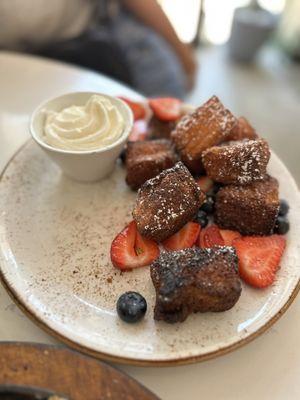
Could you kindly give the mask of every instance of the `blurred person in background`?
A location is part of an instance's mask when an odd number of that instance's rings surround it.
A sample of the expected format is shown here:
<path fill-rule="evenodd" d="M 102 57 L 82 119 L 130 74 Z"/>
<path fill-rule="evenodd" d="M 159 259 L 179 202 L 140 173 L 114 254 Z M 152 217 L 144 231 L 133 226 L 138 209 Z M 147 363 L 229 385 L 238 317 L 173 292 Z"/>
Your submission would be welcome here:
<path fill-rule="evenodd" d="M 100 72 L 129 84 L 147 96 L 172 96 L 183 98 L 187 91 L 193 86 L 196 69 L 196 64 L 193 52 L 190 46 L 180 41 L 171 24 L 156 0 L 22 0 L 0 0 L 0 48 L 31 53 L 77 64 Z"/>

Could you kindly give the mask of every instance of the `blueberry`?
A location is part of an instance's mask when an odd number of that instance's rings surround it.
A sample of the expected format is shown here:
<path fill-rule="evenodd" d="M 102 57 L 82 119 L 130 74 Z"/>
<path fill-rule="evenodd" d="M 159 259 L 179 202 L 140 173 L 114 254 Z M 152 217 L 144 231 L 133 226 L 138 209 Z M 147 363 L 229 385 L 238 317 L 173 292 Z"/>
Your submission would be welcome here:
<path fill-rule="evenodd" d="M 129 323 L 133 323 L 137 322 L 143 318 L 146 312 L 147 308 L 147 304 L 145 298 L 140 294 L 136 292 L 126 292 L 120 296 L 117 302 L 117 312 L 120 318 L 124 321 Z"/>
<path fill-rule="evenodd" d="M 209 195 L 211 198 L 214 204 L 216 200 L 216 193 L 213 193 Z"/>
<path fill-rule="evenodd" d="M 284 216 L 287 215 L 287 214 L 289 210 L 289 205 L 287 201 L 283 199 L 281 199 L 280 202 L 279 214 L 280 216 Z"/>
<path fill-rule="evenodd" d="M 222 185 L 219 183 L 215 182 L 213 187 L 212 191 L 214 195 L 218 192 Z"/>
<path fill-rule="evenodd" d="M 202 205 L 200 209 L 208 214 L 209 214 L 213 213 L 214 209 L 214 197 L 212 196 L 207 196 L 205 201 Z"/>
<path fill-rule="evenodd" d="M 290 224 L 289 226 L 289 221 L 285 218 L 281 216 L 278 216 L 277 220 L 276 220 L 274 229 L 274 233 L 281 234 L 286 234 L 289 230 Z"/>
<path fill-rule="evenodd" d="M 204 211 L 200 209 L 198 212 L 196 217 L 195 220 L 202 228 L 206 227 L 208 223 L 208 217 L 205 211 Z"/>

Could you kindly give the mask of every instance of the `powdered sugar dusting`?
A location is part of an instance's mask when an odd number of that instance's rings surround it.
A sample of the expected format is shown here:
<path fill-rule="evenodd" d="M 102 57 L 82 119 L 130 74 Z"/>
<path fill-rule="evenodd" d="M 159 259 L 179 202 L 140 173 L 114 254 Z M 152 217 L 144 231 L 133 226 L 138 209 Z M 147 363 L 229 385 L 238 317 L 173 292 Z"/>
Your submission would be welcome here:
<path fill-rule="evenodd" d="M 229 110 L 227 110 L 216 96 L 212 96 L 208 101 L 198 108 L 192 113 L 185 116 L 180 120 L 171 135 L 177 150 L 180 154 L 182 159 L 191 170 L 191 171 L 199 173 L 201 170 L 201 156 L 203 151 L 208 148 L 224 141 L 230 133 L 236 122 L 236 120 Z"/>
<path fill-rule="evenodd" d="M 168 322 L 176 322 L 185 320 L 189 313 L 194 312 L 219 311 L 223 311 L 230 308 L 235 304 L 239 297 L 241 292 L 241 284 L 238 276 L 237 257 L 233 247 L 222 246 L 205 249 L 194 248 L 171 252 L 164 252 L 160 256 L 151 266 L 151 277 L 156 290 L 156 296 L 155 318 L 164 320 Z"/>
<path fill-rule="evenodd" d="M 165 140 L 160 140 L 144 141 L 128 143 L 126 154 L 126 166 L 127 172 L 126 181 L 132 189 L 138 189 L 146 180 L 155 176 L 164 170 L 173 166 L 177 162 L 178 158 L 174 151 L 174 146 L 169 140 Z"/>
<path fill-rule="evenodd" d="M 208 101 L 198 108 L 192 113 L 185 116 L 180 120 L 172 134 L 178 150 L 183 152 L 188 157 L 192 155 L 193 160 L 196 156 L 191 149 L 195 144 L 199 150 L 197 156 L 205 149 L 221 142 L 228 136 L 236 122 L 236 120 L 229 110 L 227 110 L 216 96 L 212 96 Z"/>
<path fill-rule="evenodd" d="M 205 151 L 202 156 L 202 160 L 207 173 L 210 178 L 218 182 L 226 184 L 231 183 L 241 184 L 241 185 L 264 179 L 266 175 L 266 168 L 270 157 L 270 153 L 268 145 L 266 141 L 262 139 L 257 140 L 246 140 L 213 147 Z"/>
<path fill-rule="evenodd" d="M 185 115 L 179 122 L 175 131 L 180 130 L 184 131 L 188 131 L 193 125 L 197 125 L 201 124 L 210 125 L 217 123 L 219 129 L 222 135 L 226 136 L 233 127 L 236 122 L 235 118 L 230 111 L 226 109 L 220 101 L 217 96 L 213 96 L 205 103 L 200 107 L 196 109 L 193 113 Z"/>
<path fill-rule="evenodd" d="M 138 192 L 138 197 L 136 206 L 133 212 L 133 216 L 137 223 L 138 229 L 142 234 L 155 240 L 160 241 L 170 236 L 177 231 L 194 216 L 205 197 L 189 172 L 182 162 L 178 162 L 174 167 L 162 172 L 157 176 L 147 181 Z"/>

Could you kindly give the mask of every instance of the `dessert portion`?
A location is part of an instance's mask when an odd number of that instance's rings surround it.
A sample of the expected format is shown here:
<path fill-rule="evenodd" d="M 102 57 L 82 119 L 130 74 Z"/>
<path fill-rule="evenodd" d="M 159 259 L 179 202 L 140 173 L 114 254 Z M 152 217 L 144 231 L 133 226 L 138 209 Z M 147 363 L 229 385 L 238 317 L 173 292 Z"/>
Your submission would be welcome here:
<path fill-rule="evenodd" d="M 204 150 L 225 141 L 236 123 L 236 120 L 229 110 L 227 110 L 216 96 L 214 96 L 193 112 L 181 118 L 171 136 L 180 155 L 181 159 L 192 173 L 201 173 L 203 169 L 201 157 Z"/>
<path fill-rule="evenodd" d="M 54 111 L 48 111 L 47 114 L 44 127 L 44 139 L 46 143 L 53 147 L 65 150 L 85 151 L 94 150 L 98 150 L 114 143 L 120 138 L 124 130 L 125 124 L 124 120 L 120 112 L 110 99 L 100 95 L 93 95 L 84 106 L 73 105 L 58 112 Z"/>
<path fill-rule="evenodd" d="M 135 121 L 142 120 L 146 118 L 147 112 L 145 105 L 142 102 L 134 101 L 128 98 L 123 96 L 119 96 L 118 98 L 124 101 L 130 108 L 133 114 L 134 120 Z"/>
<path fill-rule="evenodd" d="M 270 152 L 268 144 L 264 139 L 259 139 L 255 140 L 246 140 L 227 143 L 219 146 L 214 146 L 204 151 L 202 158 L 203 164 L 208 177 L 217 182 L 225 184 L 238 184 L 242 185 L 264 179 L 266 175 L 266 170 L 270 157 Z"/>
<path fill-rule="evenodd" d="M 189 222 L 184 225 L 181 229 L 170 237 L 165 240 L 161 243 L 164 249 L 171 251 L 184 249 L 193 247 L 197 240 L 198 239 L 201 228 L 200 224 L 196 222 Z"/>
<path fill-rule="evenodd" d="M 160 242 L 168 238 L 182 228 L 185 224 L 193 219 L 204 200 L 205 196 L 186 167 L 184 166 L 182 162 L 178 162 L 175 166 L 162 172 L 154 178 L 147 181 L 139 188 L 137 200 L 133 212 L 133 217 L 136 222 L 139 233 L 147 238 Z"/>
<path fill-rule="evenodd" d="M 114 267 L 124 270 L 150 265 L 151 278 L 156 292 L 155 319 L 171 323 L 184 321 L 192 312 L 226 311 L 235 305 L 241 293 L 241 280 L 257 289 L 267 287 L 274 282 L 286 244 L 285 234 L 289 231 L 288 213 L 289 205 L 279 197 L 277 180 L 266 173 L 270 155 L 268 143 L 259 137 L 248 121 L 243 116 L 237 120 L 214 95 L 205 104 L 183 116 L 183 105 L 176 99 L 151 99 L 148 103 L 153 113 L 148 128 L 154 125 L 156 130 L 154 137 L 168 137 L 170 125 L 176 125 L 169 139 L 149 140 L 141 141 L 142 134 L 136 135 L 138 142 L 128 144 L 126 159 L 127 174 L 126 181 L 134 189 L 140 187 L 133 213 L 134 220 L 116 236 L 111 247 L 111 259 Z M 117 306 L 120 317 L 125 321 L 134 322 L 144 317 L 145 302 L 139 294 L 124 293 L 122 314 Z M 147 122 L 140 118 L 137 122 Z"/>
<path fill-rule="evenodd" d="M 149 99 L 149 105 L 153 113 L 149 121 L 148 126 L 148 139 L 157 139 L 161 138 L 170 139 L 171 132 L 175 129 L 177 123 L 182 116 L 192 111 L 190 107 L 183 103 L 179 100 L 174 98 L 160 98 L 156 99 Z"/>
<path fill-rule="evenodd" d="M 197 312 L 207 312 L 209 311 L 218 312 L 227 310 L 233 307 L 240 297 L 241 291 L 241 284 L 238 273 L 238 261 L 234 248 L 230 247 L 216 247 L 208 249 L 189 249 L 172 252 L 163 252 L 158 259 L 152 263 L 150 268 L 152 281 L 156 291 L 156 303 L 154 311 L 154 318 L 157 320 L 163 320 L 170 323 L 183 322 L 189 314 Z"/>
<path fill-rule="evenodd" d="M 157 175 L 164 170 L 172 167 L 178 159 L 174 151 L 174 147 L 170 141 L 161 139 L 162 140 L 143 141 L 129 142 L 127 146 L 126 155 L 126 168 L 127 172 L 126 179 L 127 184 L 134 190 L 138 189 L 143 183 Z"/>
<path fill-rule="evenodd" d="M 123 271 L 127 271 L 144 266 L 149 265 L 159 256 L 159 246 L 153 241 L 141 236 L 137 229 L 135 221 L 131 221 L 115 238 L 111 244 L 110 255 L 113 266 Z"/>
<path fill-rule="evenodd" d="M 218 192 L 216 196 L 214 217 L 217 224 L 222 228 L 236 230 L 245 235 L 270 235 L 274 228 L 279 209 L 278 183 L 276 179 L 269 176 L 267 176 L 265 180 L 252 183 L 248 185 L 230 185 L 222 187 Z"/>
<path fill-rule="evenodd" d="M 128 139 L 128 142 L 145 141 L 147 137 L 148 133 L 148 127 L 146 121 L 140 119 L 136 121 L 134 121 L 133 127 Z M 125 152 L 126 152 L 126 146 L 125 149 L 122 150 Z"/>
<path fill-rule="evenodd" d="M 285 235 L 289 230 L 290 226 L 288 218 L 289 206 L 289 205 L 286 200 L 282 199 L 280 201 L 279 211 L 278 216 L 275 223 L 274 232 L 281 235 Z"/>
<path fill-rule="evenodd" d="M 242 237 L 235 241 L 234 245 L 236 249 L 239 261 L 239 273 L 241 278 L 248 284 L 257 288 L 263 288 L 269 286 L 274 282 L 276 273 L 279 268 L 281 259 L 285 249 L 286 241 L 284 237 L 280 235 L 273 235 L 269 236 L 259 237 L 252 236 Z"/>
<path fill-rule="evenodd" d="M 227 140 L 229 141 L 234 140 L 238 140 L 249 139 L 253 140 L 258 138 L 258 135 L 255 130 L 251 125 L 248 120 L 244 117 L 239 117 L 236 124 L 233 128 L 230 134 L 228 135 Z"/>
<path fill-rule="evenodd" d="M 159 98 L 149 99 L 148 104 L 152 111 L 154 115 L 158 120 L 167 122 L 174 121 L 178 120 L 182 115 L 182 101 L 176 98 L 170 98 Z"/>
<path fill-rule="evenodd" d="M 148 138 L 151 139 L 169 139 L 172 131 L 173 131 L 176 126 L 176 121 L 163 121 L 159 119 L 154 115 L 153 115 L 149 121 L 148 128 Z"/>
<path fill-rule="evenodd" d="M 144 316 L 147 310 L 147 303 L 145 298 L 139 293 L 130 291 L 131 292 L 126 292 L 121 295 L 118 300 L 116 306 L 118 315 L 124 322 L 131 323 L 135 323 L 141 320 Z"/>

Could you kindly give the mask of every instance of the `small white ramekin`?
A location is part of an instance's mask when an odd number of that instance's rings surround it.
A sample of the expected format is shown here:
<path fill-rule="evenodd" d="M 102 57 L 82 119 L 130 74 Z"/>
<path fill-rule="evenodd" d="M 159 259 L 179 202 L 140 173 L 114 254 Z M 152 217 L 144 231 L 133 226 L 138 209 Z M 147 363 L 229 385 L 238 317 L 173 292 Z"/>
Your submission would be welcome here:
<path fill-rule="evenodd" d="M 107 176 L 113 171 L 116 161 L 124 146 L 133 127 L 133 115 L 131 110 L 126 103 L 119 99 L 105 94 L 93 92 L 73 92 L 49 100 L 43 103 L 36 108 L 31 117 L 30 124 L 30 132 L 32 137 L 35 141 L 47 154 L 54 162 L 58 164 L 64 173 L 71 178 L 80 181 L 89 182 L 101 180 Z M 51 146 L 46 143 L 43 138 L 44 134 L 44 126 L 46 115 L 46 111 L 59 111 L 72 105 L 84 106 L 91 96 L 96 94 L 108 98 L 118 109 L 124 119 L 124 129 L 120 138 L 114 143 L 98 150 L 82 151 L 63 150 Z"/>

